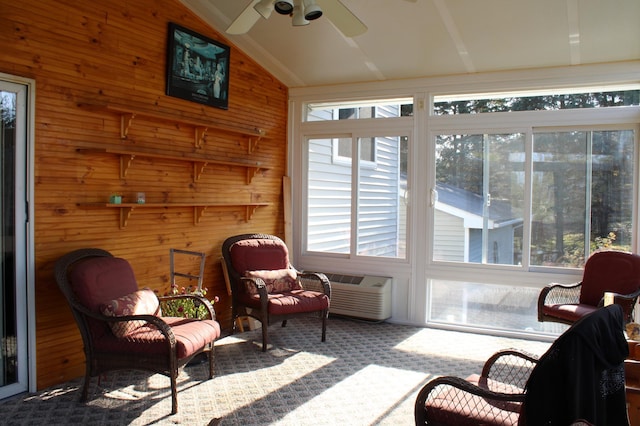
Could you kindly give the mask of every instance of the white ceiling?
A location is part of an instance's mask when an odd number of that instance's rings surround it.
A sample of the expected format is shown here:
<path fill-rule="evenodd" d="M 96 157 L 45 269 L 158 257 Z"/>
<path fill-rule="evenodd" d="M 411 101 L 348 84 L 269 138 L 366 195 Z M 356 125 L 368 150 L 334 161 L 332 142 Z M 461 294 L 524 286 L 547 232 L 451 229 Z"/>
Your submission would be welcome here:
<path fill-rule="evenodd" d="M 640 0 L 418 0 L 414 2 L 403 0 L 341 0 L 368 28 L 367 33 L 351 38 L 344 37 L 325 16 L 303 27 L 292 27 L 290 17 L 273 13 L 268 20 L 260 18 L 248 33 L 241 35 L 225 35 L 231 43 L 241 49 L 290 88 L 345 83 L 391 80 L 434 76 L 636 60 L 640 59 Z M 222 33 L 252 0 L 180 0 L 212 27 Z"/>

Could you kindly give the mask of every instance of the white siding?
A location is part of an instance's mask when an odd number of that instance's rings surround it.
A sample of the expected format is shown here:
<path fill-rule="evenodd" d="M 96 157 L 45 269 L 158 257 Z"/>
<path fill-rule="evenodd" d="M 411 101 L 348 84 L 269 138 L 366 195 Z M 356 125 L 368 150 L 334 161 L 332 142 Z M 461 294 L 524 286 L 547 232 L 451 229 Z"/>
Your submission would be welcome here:
<path fill-rule="evenodd" d="M 436 209 L 435 214 L 434 241 L 434 260 L 465 262 L 465 230 L 463 219 L 449 214 Z"/>

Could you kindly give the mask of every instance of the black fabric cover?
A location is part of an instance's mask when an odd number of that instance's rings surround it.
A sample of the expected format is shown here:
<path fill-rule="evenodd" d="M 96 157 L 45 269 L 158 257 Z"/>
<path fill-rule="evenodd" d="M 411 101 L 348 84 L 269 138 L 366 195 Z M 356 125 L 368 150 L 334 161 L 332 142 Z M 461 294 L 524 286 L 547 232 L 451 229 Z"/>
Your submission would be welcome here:
<path fill-rule="evenodd" d="M 618 305 L 611 305 L 600 309 L 575 323 L 557 339 L 549 350 L 542 356 L 527 382 L 525 402 L 519 424 L 540 426 L 545 425 L 568 425 L 578 419 L 586 420 L 592 424 L 606 426 L 629 425 L 626 407 L 624 361 L 629 354 L 628 346 L 623 330 L 623 309 Z"/>

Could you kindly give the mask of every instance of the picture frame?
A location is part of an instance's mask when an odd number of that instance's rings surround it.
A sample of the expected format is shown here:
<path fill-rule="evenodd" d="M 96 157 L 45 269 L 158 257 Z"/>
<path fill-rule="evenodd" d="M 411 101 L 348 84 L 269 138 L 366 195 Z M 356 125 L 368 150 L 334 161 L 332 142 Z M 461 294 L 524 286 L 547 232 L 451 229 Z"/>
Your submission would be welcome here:
<path fill-rule="evenodd" d="M 223 109 L 228 109 L 229 67 L 230 47 L 224 44 L 199 34 L 175 23 L 169 23 L 167 55 L 166 90 L 167 95 Z"/>

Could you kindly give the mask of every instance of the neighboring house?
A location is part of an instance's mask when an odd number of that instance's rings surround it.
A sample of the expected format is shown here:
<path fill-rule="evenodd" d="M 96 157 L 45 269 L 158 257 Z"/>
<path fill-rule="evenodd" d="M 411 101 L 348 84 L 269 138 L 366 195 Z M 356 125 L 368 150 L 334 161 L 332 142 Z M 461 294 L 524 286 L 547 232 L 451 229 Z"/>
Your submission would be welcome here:
<path fill-rule="evenodd" d="M 435 260 L 469 262 L 482 263 L 482 239 L 485 222 L 488 241 L 486 263 L 505 264 L 516 264 L 520 261 L 513 256 L 519 256 L 520 252 L 515 250 L 515 244 L 517 236 L 522 233 L 523 220 L 519 217 L 514 217 L 510 203 L 502 201 L 494 201 L 490 203 L 487 218 L 483 214 L 484 200 L 480 195 L 443 183 L 437 185 L 438 200 L 435 206 L 435 239 L 439 251 L 434 256 Z"/>

